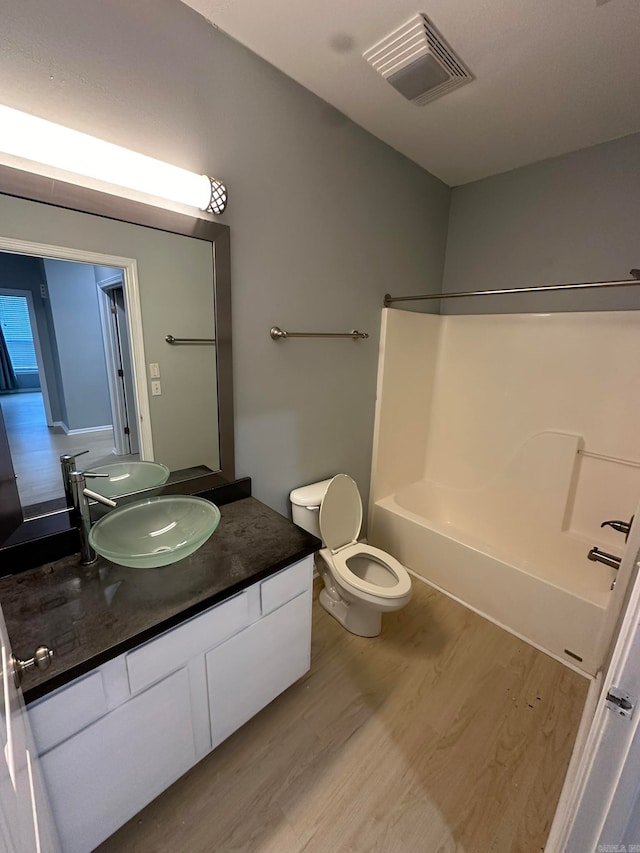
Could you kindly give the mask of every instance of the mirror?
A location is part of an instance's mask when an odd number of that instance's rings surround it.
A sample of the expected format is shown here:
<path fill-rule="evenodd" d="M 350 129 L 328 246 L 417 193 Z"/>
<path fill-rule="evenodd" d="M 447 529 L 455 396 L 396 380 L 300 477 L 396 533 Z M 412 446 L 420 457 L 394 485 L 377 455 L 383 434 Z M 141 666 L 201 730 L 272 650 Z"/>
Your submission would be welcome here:
<path fill-rule="evenodd" d="M 61 510 L 65 518 L 62 479 L 56 471 L 59 455 L 89 449 L 81 468 L 134 458 L 165 463 L 172 471 L 169 483 L 217 471 L 220 482 L 234 479 L 230 309 L 229 228 L 218 223 L 184 215 L 0 166 L 0 322 L 5 332 L 0 341 L 0 400 L 22 507 L 22 522 L 37 535 L 37 517 Z M 198 342 L 168 344 L 166 336 Z M 31 538 L 25 528 L 17 538 Z M 15 369 L 1 370 L 7 360 Z"/>

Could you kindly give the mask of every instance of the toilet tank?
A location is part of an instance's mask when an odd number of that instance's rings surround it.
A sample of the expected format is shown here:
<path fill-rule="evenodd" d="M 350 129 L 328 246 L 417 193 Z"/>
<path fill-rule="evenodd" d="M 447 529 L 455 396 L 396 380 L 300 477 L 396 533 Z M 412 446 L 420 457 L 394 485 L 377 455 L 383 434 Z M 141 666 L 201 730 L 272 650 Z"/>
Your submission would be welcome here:
<path fill-rule="evenodd" d="M 324 480 L 294 489 L 289 495 L 292 507 L 292 519 L 294 523 L 321 539 L 322 538 L 319 526 L 319 509 L 326 490 L 332 478 Z"/>

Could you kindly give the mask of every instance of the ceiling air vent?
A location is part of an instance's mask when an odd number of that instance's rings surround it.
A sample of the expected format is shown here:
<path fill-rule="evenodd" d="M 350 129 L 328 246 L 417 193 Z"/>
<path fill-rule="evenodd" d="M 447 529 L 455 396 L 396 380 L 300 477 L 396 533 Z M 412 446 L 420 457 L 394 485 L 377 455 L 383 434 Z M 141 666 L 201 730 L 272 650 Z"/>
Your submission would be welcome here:
<path fill-rule="evenodd" d="M 471 81 L 473 76 L 424 14 L 416 15 L 363 53 L 363 58 L 406 98 L 419 105 L 423 105 Z"/>

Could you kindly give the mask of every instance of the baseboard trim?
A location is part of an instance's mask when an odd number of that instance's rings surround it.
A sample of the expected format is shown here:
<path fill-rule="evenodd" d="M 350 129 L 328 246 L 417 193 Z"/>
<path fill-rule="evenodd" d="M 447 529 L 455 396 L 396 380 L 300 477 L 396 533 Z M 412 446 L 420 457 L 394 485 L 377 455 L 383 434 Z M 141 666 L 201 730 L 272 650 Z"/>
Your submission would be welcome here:
<path fill-rule="evenodd" d="M 113 430 L 113 426 L 110 424 L 87 428 L 75 429 L 70 429 L 63 421 L 56 421 L 51 424 L 51 426 L 58 427 L 67 435 L 79 435 Z"/>

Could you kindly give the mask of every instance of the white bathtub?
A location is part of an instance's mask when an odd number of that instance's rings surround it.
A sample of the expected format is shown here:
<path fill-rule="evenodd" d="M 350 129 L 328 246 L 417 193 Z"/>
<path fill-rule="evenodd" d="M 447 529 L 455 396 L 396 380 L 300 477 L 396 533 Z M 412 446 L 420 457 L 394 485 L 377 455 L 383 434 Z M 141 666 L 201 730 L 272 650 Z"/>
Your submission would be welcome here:
<path fill-rule="evenodd" d="M 375 502 L 370 517 L 369 541 L 392 554 L 416 574 L 519 636 L 589 674 L 595 674 L 606 648 L 607 638 L 603 635 L 605 611 L 611 600 L 611 584 L 615 576 L 614 569 L 587 560 L 587 552 L 593 543 L 558 526 L 552 528 L 542 516 L 546 509 L 539 504 L 533 517 L 528 506 L 516 512 L 503 482 L 498 502 L 491 490 L 458 490 L 421 480 Z"/>

